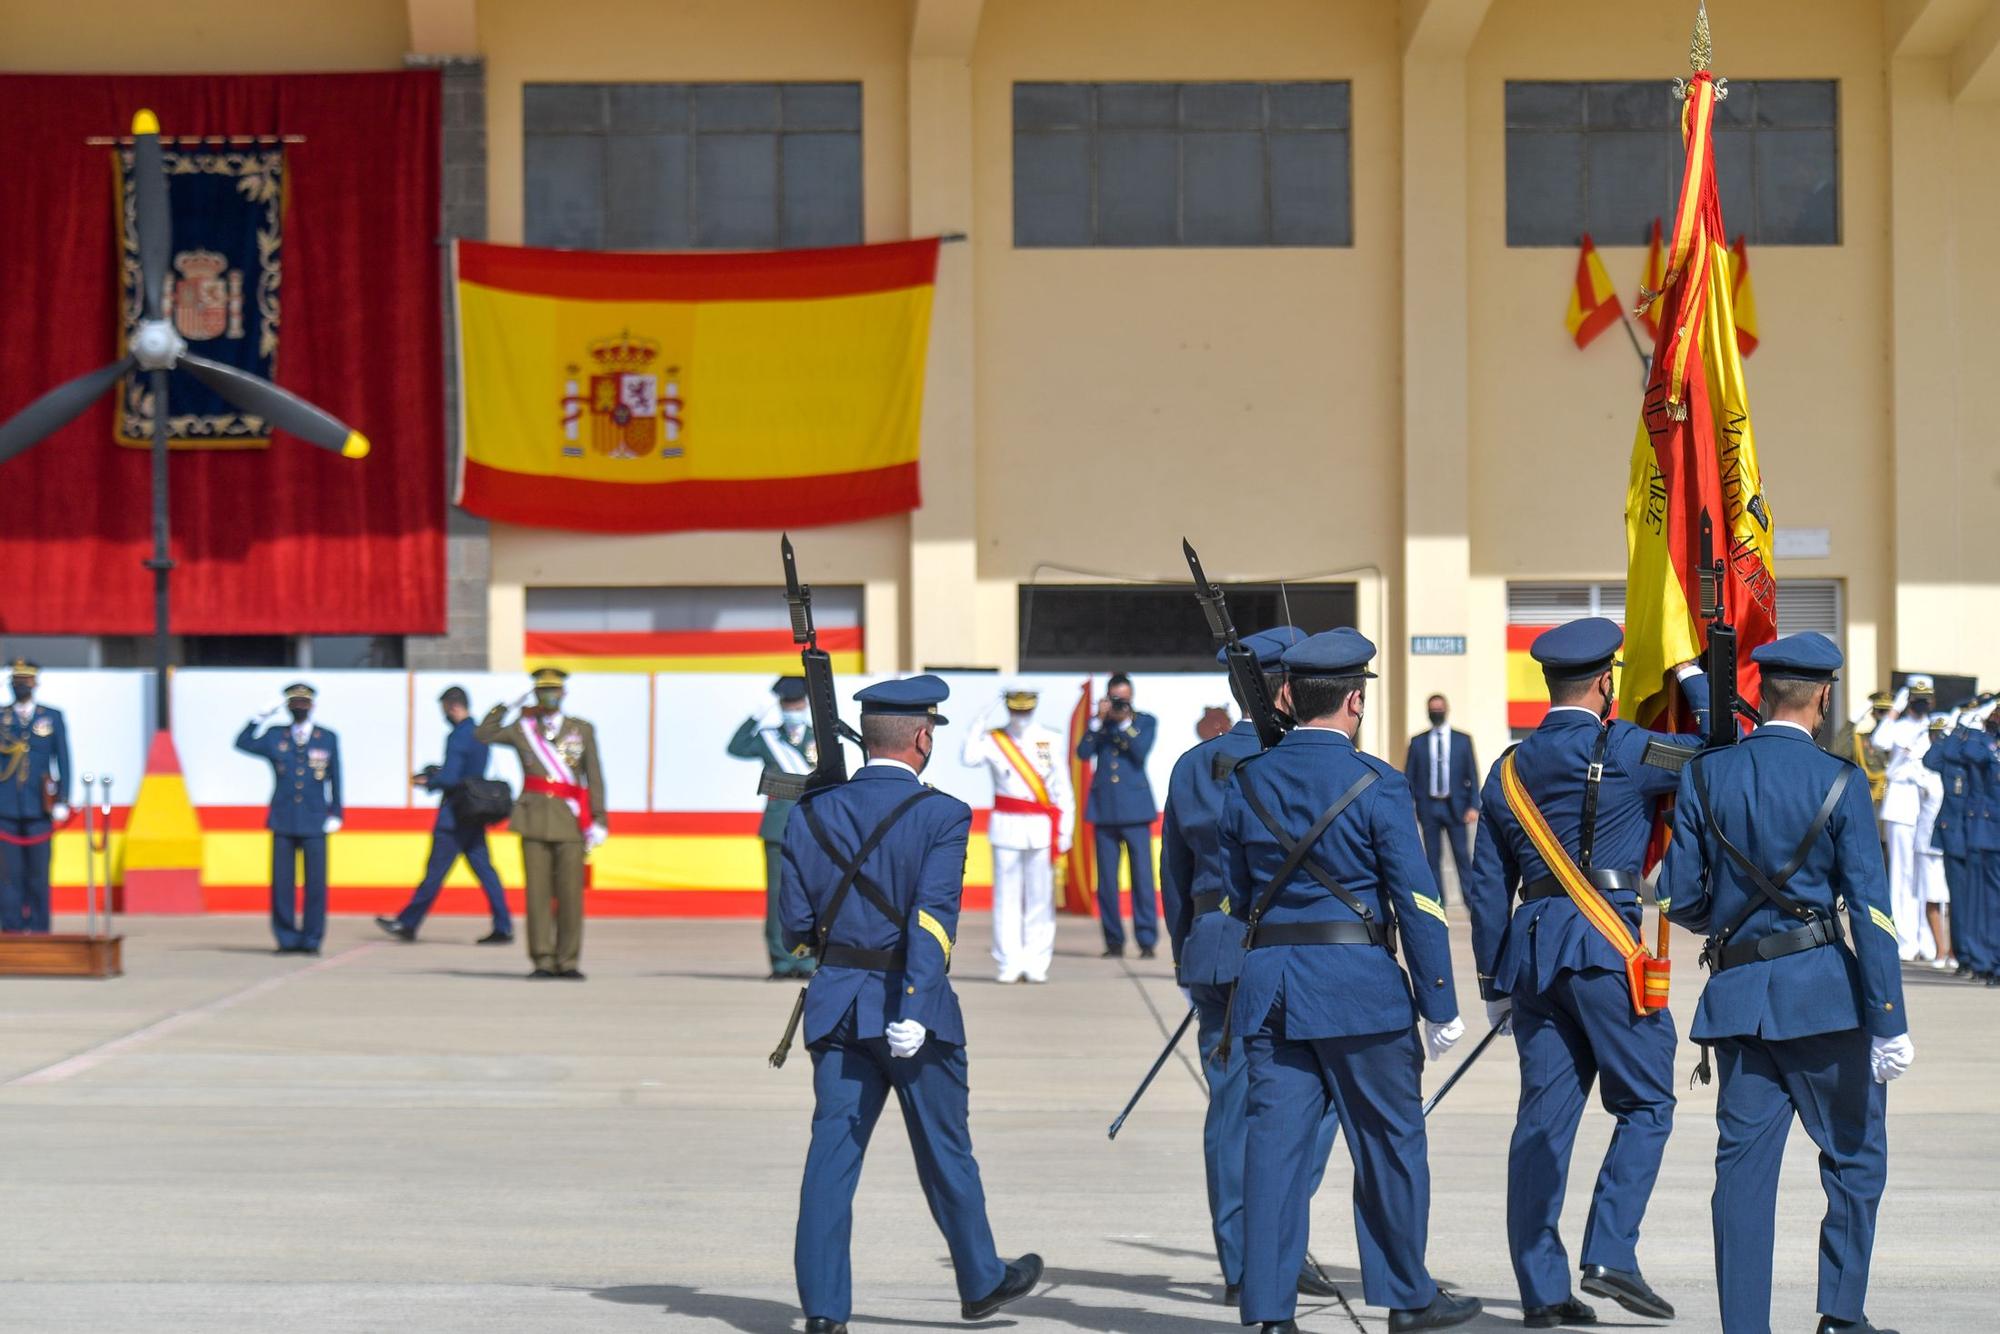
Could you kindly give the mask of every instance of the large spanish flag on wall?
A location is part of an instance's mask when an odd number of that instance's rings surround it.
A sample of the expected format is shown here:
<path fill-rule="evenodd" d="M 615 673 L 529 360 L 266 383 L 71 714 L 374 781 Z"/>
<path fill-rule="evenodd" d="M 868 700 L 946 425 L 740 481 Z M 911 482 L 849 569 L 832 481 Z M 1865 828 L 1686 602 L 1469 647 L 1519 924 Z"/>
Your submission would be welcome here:
<path fill-rule="evenodd" d="M 919 433 L 937 240 L 882 245 L 758 253 L 662 254 L 562 251 L 457 241 L 454 252 L 464 442 L 456 499 L 468 511 L 505 522 L 582 531 L 650 532 L 693 529 L 766 529 L 846 522 L 913 509 L 919 504 Z"/>
<path fill-rule="evenodd" d="M 524 659 L 535 666 L 552 665 L 571 672 L 731 672 L 785 675 L 799 672 L 799 650 L 788 629 L 679 630 L 675 631 L 579 631 L 527 629 L 524 635 Z M 860 625 L 819 628 L 819 646 L 830 655 L 836 675 L 851 675 L 863 672 L 864 635 Z"/>
<path fill-rule="evenodd" d="M 1703 560 L 1723 564 L 1723 604 L 1739 638 L 1738 690 L 1753 709 L 1760 702 L 1760 680 L 1749 650 L 1775 637 L 1774 520 L 1762 487 L 1732 306 L 1733 275 L 1716 186 L 1712 132 L 1717 97 L 1712 77 L 1703 69 L 1688 84 L 1682 119 L 1687 160 L 1660 308 L 1660 330 L 1630 464 L 1626 517 L 1628 544 L 1624 670 L 1620 686 L 1620 715 L 1645 725 L 1661 725 L 1681 709 L 1665 674 L 1672 665 L 1696 657 L 1707 641 L 1700 614 L 1699 575 Z"/>

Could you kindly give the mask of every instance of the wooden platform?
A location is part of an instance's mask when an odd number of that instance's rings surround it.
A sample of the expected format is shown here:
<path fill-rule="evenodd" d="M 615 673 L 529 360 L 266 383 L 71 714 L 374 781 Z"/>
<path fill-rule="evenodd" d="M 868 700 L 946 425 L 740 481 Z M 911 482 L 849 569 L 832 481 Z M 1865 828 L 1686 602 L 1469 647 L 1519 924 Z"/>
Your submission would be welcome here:
<path fill-rule="evenodd" d="M 0 976 L 49 976 L 107 978 L 122 976 L 122 936 L 89 935 L 80 933 L 54 933 L 50 934 L 0 934 Z"/>

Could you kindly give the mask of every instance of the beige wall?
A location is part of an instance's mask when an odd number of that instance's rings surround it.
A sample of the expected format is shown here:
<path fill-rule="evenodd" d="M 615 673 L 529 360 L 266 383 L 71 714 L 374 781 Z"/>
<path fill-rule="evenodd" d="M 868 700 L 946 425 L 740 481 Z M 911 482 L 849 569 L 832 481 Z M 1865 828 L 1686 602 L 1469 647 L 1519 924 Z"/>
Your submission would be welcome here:
<path fill-rule="evenodd" d="M 91 73 L 294 72 L 398 68 L 410 46 L 406 0 L 171 0 L 143 4 L 130 0 L 0 0 L 0 70 L 11 72 Z"/>

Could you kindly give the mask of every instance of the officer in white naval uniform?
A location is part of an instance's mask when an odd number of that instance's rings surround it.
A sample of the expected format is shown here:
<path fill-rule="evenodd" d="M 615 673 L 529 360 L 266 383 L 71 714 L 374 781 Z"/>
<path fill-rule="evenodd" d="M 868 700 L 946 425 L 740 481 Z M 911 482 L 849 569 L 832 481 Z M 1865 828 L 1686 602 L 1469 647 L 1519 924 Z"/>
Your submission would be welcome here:
<path fill-rule="evenodd" d="M 1906 962 L 1936 953 L 1924 920 L 1923 867 L 1916 838 L 1922 803 L 1922 791 L 1927 773 L 1922 760 L 1929 746 L 1928 721 L 1935 685 L 1929 676 L 1913 675 L 1906 681 L 1907 700 L 1869 734 L 1868 745 L 1885 756 L 1886 786 L 1881 808 L 1884 837 L 1887 847 L 1889 889 L 1900 957 Z"/>
<path fill-rule="evenodd" d="M 1034 722 L 1038 693 L 1019 688 L 1011 690 L 968 736 L 961 755 L 965 766 L 987 768 L 996 794 L 987 832 L 993 855 L 993 951 L 999 983 L 1046 982 L 1055 943 L 1054 861 L 1070 850 L 1075 808 L 1067 742 L 1052 730 Z"/>

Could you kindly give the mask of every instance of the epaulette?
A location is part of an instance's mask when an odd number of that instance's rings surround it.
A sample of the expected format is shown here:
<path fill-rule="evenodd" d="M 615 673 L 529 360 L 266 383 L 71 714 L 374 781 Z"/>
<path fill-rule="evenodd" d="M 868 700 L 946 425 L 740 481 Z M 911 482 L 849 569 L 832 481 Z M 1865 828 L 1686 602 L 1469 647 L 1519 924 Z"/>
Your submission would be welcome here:
<path fill-rule="evenodd" d="M 1211 774 L 1214 781 L 1220 783 L 1225 782 L 1236 769 L 1247 760 L 1256 758 L 1258 752 L 1247 755 L 1236 755 L 1228 753 L 1218 748 L 1211 756 Z"/>
<path fill-rule="evenodd" d="M 1694 757 L 1701 753 L 1701 748 L 1686 746 L 1657 737 L 1648 741 L 1642 753 L 1641 760 L 1643 764 L 1678 773 L 1683 770 Z"/>

